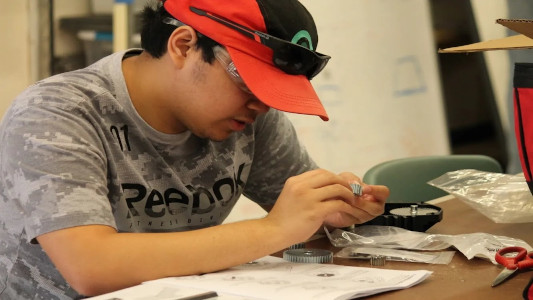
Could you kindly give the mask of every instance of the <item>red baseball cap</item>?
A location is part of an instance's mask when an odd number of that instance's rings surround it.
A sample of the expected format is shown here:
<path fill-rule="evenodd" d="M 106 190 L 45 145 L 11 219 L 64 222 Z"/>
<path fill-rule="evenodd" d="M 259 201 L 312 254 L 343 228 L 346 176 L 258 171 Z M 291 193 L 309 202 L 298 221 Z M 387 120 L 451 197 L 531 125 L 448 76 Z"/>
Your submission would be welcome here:
<path fill-rule="evenodd" d="M 230 1 L 208 0 L 165 0 L 164 7 L 173 17 L 224 46 L 227 50 L 245 84 L 257 98 L 270 107 L 283 111 L 302 114 L 317 115 L 325 121 L 330 120 L 310 81 L 326 64 L 330 57 L 315 51 L 318 41 L 316 27 L 312 16 L 298 0 L 234 0 Z"/>

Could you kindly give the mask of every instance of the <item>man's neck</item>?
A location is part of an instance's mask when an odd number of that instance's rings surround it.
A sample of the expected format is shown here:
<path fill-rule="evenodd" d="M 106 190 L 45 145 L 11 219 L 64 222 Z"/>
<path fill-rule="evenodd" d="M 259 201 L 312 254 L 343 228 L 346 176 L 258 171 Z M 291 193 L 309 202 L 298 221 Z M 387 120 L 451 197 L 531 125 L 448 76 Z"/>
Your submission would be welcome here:
<path fill-rule="evenodd" d="M 169 110 L 166 106 L 166 96 L 169 91 L 162 91 L 165 87 L 164 83 L 167 78 L 164 58 L 157 59 L 152 57 L 145 51 L 138 55 L 127 57 L 122 61 L 122 69 L 130 98 L 134 107 L 140 116 L 153 128 L 161 132 L 171 134 L 180 133 L 186 131 L 173 119 Z"/>

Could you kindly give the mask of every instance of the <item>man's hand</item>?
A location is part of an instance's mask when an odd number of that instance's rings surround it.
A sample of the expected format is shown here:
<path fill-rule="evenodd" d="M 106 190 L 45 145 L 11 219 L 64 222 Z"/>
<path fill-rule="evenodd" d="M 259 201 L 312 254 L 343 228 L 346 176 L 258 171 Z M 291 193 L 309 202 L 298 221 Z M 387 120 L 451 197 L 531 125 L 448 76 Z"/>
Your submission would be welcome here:
<path fill-rule="evenodd" d="M 351 173 L 342 173 L 338 175 L 349 181 L 347 182 L 361 184 L 363 193 L 361 196 L 356 196 L 347 202 L 354 207 L 359 209 L 361 211 L 354 217 L 346 214 L 338 213 L 328 216 L 324 223 L 327 225 L 335 227 L 346 227 L 351 225 L 364 223 L 380 215 L 384 212 L 384 208 L 385 202 L 390 193 L 389 189 L 385 186 L 379 185 L 367 185 L 361 182 L 361 181 L 358 177 Z"/>
<path fill-rule="evenodd" d="M 317 231 L 323 224 L 338 227 L 345 227 L 357 223 L 363 223 L 383 213 L 385 201 L 389 194 L 388 188 L 381 186 L 375 186 L 363 185 L 363 196 L 357 196 L 353 194 L 350 183 L 360 183 L 360 179 L 353 174 L 349 173 L 336 174 L 322 169 L 316 169 L 288 179 L 276 203 L 266 218 L 279 226 L 283 227 L 289 238 L 294 239 L 294 242 L 304 241 Z"/>

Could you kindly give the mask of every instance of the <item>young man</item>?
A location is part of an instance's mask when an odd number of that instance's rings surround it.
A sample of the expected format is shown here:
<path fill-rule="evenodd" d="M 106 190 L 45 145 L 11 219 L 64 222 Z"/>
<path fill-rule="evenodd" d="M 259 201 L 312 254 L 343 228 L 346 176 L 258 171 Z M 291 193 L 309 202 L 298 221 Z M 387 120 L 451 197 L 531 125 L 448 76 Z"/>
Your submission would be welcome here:
<path fill-rule="evenodd" d="M 367 221 L 382 213 L 389 191 L 385 186 L 364 186 L 364 196 L 356 197 L 349 184 L 361 180 L 352 173 L 335 174 L 318 168 L 298 141 L 293 127 L 281 111 L 317 115 L 326 120 L 327 115 L 309 81 L 324 67 L 329 57 L 316 52 L 317 34 L 312 17 L 297 0 L 237 0 L 223 2 L 212 0 L 169 0 L 155 9 L 145 9 L 142 36 L 143 50 L 136 49 L 114 54 L 84 69 L 55 76 L 37 83 L 16 98 L 0 126 L 0 299 L 61 299 L 101 294 L 157 278 L 211 272 L 248 262 L 306 240 L 323 225 L 342 227 Z M 270 211 L 265 218 L 220 225 L 242 193 Z"/>

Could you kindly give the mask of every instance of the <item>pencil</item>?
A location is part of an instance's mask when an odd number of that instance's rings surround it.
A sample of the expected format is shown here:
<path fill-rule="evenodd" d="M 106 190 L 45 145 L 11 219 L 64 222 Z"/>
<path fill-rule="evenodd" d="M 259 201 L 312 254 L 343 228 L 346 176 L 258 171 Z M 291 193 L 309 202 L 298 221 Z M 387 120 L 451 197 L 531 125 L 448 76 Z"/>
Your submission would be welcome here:
<path fill-rule="evenodd" d="M 217 292 L 213 291 L 209 291 L 207 292 L 191 296 L 184 297 L 175 299 L 176 300 L 203 300 L 211 298 L 216 297 L 218 296 Z"/>

